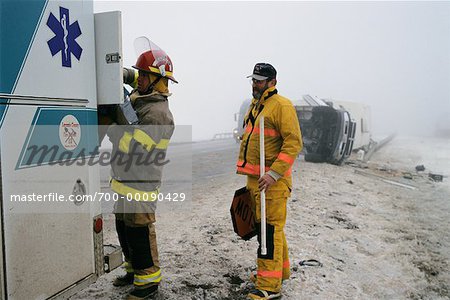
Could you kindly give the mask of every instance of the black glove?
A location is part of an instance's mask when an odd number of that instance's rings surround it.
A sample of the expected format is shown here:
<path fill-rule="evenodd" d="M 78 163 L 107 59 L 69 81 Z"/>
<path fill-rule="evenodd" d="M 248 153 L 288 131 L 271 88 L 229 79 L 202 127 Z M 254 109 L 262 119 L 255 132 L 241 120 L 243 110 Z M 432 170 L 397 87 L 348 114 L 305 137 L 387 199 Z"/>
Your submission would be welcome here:
<path fill-rule="evenodd" d="M 124 84 L 132 84 L 135 80 L 135 73 L 136 71 L 132 69 L 129 69 L 124 67 L 123 70 L 123 80 Z"/>

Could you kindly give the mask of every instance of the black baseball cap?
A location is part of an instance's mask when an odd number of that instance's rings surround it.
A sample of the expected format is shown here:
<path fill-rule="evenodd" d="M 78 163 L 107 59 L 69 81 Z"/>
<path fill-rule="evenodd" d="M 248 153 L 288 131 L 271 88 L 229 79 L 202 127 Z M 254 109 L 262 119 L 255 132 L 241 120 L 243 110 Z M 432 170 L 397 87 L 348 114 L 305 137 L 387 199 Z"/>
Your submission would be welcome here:
<path fill-rule="evenodd" d="M 258 80 L 275 79 L 277 73 L 275 69 L 271 64 L 265 63 L 257 63 L 254 68 L 253 70 L 253 74 L 246 77 L 248 78 L 252 78 Z"/>

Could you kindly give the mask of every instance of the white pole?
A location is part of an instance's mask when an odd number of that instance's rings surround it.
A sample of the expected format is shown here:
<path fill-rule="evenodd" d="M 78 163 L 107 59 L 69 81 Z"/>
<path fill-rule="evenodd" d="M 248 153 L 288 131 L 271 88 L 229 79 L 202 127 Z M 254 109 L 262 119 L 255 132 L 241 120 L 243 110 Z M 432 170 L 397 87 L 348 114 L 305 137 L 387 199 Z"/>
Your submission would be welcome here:
<path fill-rule="evenodd" d="M 261 233 L 261 255 L 267 255 L 266 240 L 266 205 L 265 192 L 264 190 L 260 192 L 261 196 Z M 260 129 L 260 178 L 265 174 L 265 156 L 264 133 L 264 118 L 265 117 L 261 116 L 259 121 Z"/>

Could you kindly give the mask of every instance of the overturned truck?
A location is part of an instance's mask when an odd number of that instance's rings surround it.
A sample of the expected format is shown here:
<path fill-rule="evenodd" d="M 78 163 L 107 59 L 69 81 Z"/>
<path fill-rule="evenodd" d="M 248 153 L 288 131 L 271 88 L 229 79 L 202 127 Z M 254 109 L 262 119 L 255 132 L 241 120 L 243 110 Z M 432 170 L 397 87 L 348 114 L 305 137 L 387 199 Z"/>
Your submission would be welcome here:
<path fill-rule="evenodd" d="M 364 113 L 354 113 L 359 115 L 354 115 L 345 107 L 337 102 L 333 103 L 333 101 L 320 99 L 306 94 L 295 106 L 302 132 L 304 147 L 304 156 L 306 161 L 313 162 L 325 162 L 340 165 L 348 158 L 354 149 L 363 147 L 368 137 L 370 138 L 370 132 L 368 131 L 369 117 L 369 111 L 367 106 L 351 103 L 354 105 L 363 107 L 368 109 L 363 109 Z M 361 127 L 363 123 L 366 124 L 364 128 L 360 127 L 361 132 L 357 132 L 358 123 Z M 358 139 L 355 142 L 355 135 Z"/>
<path fill-rule="evenodd" d="M 330 99 L 321 99 L 308 95 L 304 95 L 300 100 L 294 103 L 301 129 L 304 147 L 303 152 L 305 160 L 311 162 L 325 162 L 340 165 L 351 155 L 352 151 L 361 150 L 368 152 L 373 145 L 371 137 L 371 115 L 369 106 L 361 103 L 338 101 Z M 251 101 L 252 100 L 248 99 L 242 102 L 239 112 L 235 114 L 235 121 L 237 121 L 237 126 L 233 131 L 236 142 L 240 143 L 244 128 L 243 120 Z"/>

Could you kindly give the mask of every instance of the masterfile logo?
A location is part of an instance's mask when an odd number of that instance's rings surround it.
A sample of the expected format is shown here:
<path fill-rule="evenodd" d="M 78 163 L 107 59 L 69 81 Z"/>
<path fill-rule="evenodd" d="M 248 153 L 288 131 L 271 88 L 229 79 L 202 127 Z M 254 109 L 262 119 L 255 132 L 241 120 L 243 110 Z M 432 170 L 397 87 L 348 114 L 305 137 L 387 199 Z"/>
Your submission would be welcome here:
<path fill-rule="evenodd" d="M 73 22 L 75 23 L 70 24 L 69 14 L 69 10 L 63 7 L 60 7 L 60 17 L 58 20 L 51 12 L 47 21 L 47 25 L 53 32 L 55 36 L 47 42 L 52 55 L 54 56 L 61 51 L 62 61 L 62 66 L 71 68 L 71 57 L 72 53 L 79 61 L 83 50 L 81 47 L 75 40 L 77 38 L 81 35 L 81 30 L 78 21 Z"/>

